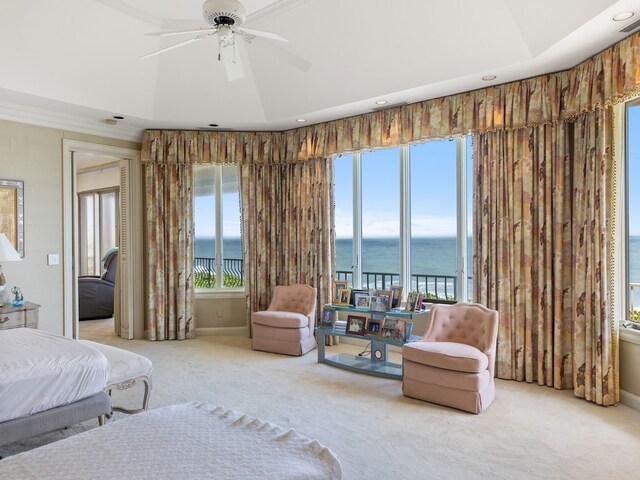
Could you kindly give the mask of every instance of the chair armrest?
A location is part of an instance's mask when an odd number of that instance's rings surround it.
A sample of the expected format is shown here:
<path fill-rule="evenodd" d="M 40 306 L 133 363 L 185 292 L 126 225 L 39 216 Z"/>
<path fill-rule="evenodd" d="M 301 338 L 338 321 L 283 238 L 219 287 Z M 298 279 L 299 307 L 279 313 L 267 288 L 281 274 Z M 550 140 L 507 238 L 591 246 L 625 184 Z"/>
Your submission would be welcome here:
<path fill-rule="evenodd" d="M 79 276 L 78 279 L 95 278 L 101 278 L 100 276 L 96 275 L 81 275 L 83 276 Z"/>

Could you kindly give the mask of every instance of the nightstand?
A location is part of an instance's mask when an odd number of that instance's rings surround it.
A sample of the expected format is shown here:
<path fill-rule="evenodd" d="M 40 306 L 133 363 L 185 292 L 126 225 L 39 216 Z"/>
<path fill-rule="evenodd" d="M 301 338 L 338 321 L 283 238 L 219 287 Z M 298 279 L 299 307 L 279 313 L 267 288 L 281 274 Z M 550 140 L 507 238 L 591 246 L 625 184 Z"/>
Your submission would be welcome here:
<path fill-rule="evenodd" d="M 6 304 L 0 308 L 0 330 L 14 328 L 38 328 L 39 312 L 40 305 L 26 301 L 23 306 L 13 307 L 10 303 Z"/>

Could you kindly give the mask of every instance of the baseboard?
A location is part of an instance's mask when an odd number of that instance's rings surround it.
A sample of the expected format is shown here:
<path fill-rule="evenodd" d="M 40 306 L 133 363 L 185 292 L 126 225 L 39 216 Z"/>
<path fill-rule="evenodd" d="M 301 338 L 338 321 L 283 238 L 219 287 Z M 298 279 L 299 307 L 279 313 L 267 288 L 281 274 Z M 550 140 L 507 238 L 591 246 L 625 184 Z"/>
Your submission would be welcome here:
<path fill-rule="evenodd" d="M 620 390 L 621 403 L 640 412 L 640 396 L 635 395 L 624 390 Z"/>
<path fill-rule="evenodd" d="M 236 336 L 249 337 L 249 332 L 248 327 L 214 327 L 210 328 L 196 328 L 195 330 L 196 336 Z"/>

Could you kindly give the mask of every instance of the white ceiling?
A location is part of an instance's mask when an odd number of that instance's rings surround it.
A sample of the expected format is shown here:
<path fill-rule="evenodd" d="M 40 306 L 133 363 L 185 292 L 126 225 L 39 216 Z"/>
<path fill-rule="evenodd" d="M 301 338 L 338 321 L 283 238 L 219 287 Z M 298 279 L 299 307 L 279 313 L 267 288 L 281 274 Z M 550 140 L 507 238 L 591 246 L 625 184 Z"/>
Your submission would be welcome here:
<path fill-rule="evenodd" d="M 202 0 L 38 0 L 20 1 L 0 0 L 0 118 L 137 140 L 143 128 L 199 129 L 216 122 L 220 129 L 249 130 L 284 130 L 298 127 L 297 118 L 306 118 L 306 125 L 371 111 L 382 98 L 391 104 L 410 103 L 569 68 L 629 35 L 618 31 L 640 18 L 640 0 L 243 0 L 248 16 L 246 27 L 274 32 L 290 41 L 285 48 L 313 64 L 306 73 L 283 62 L 266 41 L 246 45 L 242 56 L 247 77 L 228 83 L 222 64 L 217 61 L 217 42 L 210 38 L 141 61 L 138 57 L 186 38 L 145 36 L 158 30 L 207 26 L 201 14 Z M 636 14 L 624 22 L 612 22 L 613 15 L 628 10 Z M 113 127 L 103 122 L 115 114 L 126 117 Z M 498 77 L 489 83 L 480 79 L 487 73 Z"/>

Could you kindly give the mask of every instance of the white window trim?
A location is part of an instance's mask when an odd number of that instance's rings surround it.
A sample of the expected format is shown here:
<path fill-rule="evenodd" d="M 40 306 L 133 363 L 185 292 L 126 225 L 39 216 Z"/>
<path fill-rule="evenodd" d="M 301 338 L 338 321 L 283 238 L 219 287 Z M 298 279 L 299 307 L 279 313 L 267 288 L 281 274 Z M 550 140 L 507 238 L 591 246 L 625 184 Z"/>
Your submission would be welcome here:
<path fill-rule="evenodd" d="M 456 297 L 458 301 L 468 301 L 467 244 L 468 231 L 467 210 L 467 158 L 466 137 L 456 137 L 456 206 L 457 210 L 456 255 L 457 260 L 456 271 L 457 280 Z M 406 286 L 411 284 L 411 231 L 410 144 L 397 145 L 399 152 L 400 183 L 399 187 L 400 201 L 400 250 L 399 261 L 400 283 Z M 352 282 L 354 290 L 362 287 L 361 247 L 362 243 L 362 150 L 352 153 L 353 214 L 352 269 Z M 404 299 L 409 288 L 404 288 L 403 295 Z"/>

